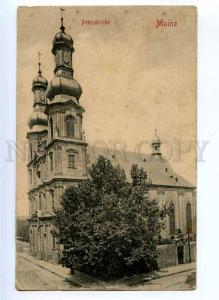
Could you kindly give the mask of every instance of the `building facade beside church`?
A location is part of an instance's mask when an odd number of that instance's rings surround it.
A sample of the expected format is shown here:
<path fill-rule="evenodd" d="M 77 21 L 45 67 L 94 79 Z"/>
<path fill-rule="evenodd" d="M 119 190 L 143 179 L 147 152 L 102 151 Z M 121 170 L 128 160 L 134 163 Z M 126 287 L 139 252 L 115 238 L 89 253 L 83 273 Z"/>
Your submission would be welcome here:
<path fill-rule="evenodd" d="M 170 239 L 175 233 L 177 229 L 186 234 L 188 229 L 191 236 L 195 235 L 196 204 L 195 188 L 192 184 L 174 172 L 161 153 L 161 142 L 157 134 L 151 144 L 153 153 L 147 155 L 130 152 L 119 152 L 112 149 L 96 149 L 89 147 L 86 142 L 82 124 L 84 110 L 79 101 L 82 91 L 80 85 L 74 78 L 74 72 L 72 62 L 72 57 L 74 50 L 72 37 L 66 33 L 62 18 L 60 30 L 53 39 L 52 51 L 55 61 L 54 77 L 49 84 L 42 74 L 40 62 L 38 73 L 32 84 L 32 90 L 34 98 L 33 111 L 29 119 L 27 137 L 29 144 L 29 157 L 27 166 L 28 170 L 29 186 L 28 196 L 29 200 L 30 248 L 31 254 L 41 259 L 56 260 L 58 252 L 61 246 L 55 238 L 55 229 L 53 224 L 54 212 L 60 205 L 60 198 L 66 188 L 77 184 L 88 176 L 87 170 L 90 164 L 96 160 L 98 153 L 103 154 L 115 164 L 119 163 L 129 177 L 131 166 L 134 162 L 145 169 L 151 181 L 150 195 L 151 199 L 157 199 L 160 206 L 167 204 L 170 208 L 170 212 L 166 219 L 166 226 L 162 233 L 162 239 Z"/>

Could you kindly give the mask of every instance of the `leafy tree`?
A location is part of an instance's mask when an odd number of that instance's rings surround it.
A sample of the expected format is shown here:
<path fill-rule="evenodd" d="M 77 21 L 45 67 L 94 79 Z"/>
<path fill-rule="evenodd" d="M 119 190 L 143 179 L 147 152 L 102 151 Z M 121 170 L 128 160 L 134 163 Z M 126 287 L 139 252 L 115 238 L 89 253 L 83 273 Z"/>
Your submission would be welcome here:
<path fill-rule="evenodd" d="M 99 156 L 97 163 L 92 165 L 89 171 L 89 178 L 81 182 L 78 186 L 70 187 L 65 191 L 61 202 L 62 208 L 56 212 L 55 224 L 57 228 L 57 235 L 63 248 L 59 261 L 62 265 L 71 268 L 72 270 L 76 269 L 92 275 L 108 278 L 116 277 L 147 272 L 157 269 L 157 247 L 158 239 L 162 226 L 161 216 L 163 213 L 159 208 L 156 201 L 149 200 L 148 193 L 148 189 L 147 176 L 144 170 L 133 164 L 131 171 L 131 182 L 127 181 L 124 170 L 118 166 L 114 167 L 110 161 L 102 156 Z"/>
<path fill-rule="evenodd" d="M 18 239 L 29 242 L 29 225 L 27 220 L 25 219 L 23 219 L 17 218 L 16 223 L 16 235 Z"/>

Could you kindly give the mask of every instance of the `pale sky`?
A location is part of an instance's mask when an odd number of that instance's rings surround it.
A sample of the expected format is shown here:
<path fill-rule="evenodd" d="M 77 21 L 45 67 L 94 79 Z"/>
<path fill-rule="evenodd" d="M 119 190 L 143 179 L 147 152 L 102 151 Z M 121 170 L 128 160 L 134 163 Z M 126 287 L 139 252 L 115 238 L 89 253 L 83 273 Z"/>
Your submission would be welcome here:
<path fill-rule="evenodd" d="M 144 146 L 153 139 L 155 127 L 163 143 L 162 152 L 164 156 L 168 156 L 170 164 L 177 173 L 196 184 L 196 149 L 194 145 L 196 138 L 196 13 L 193 7 L 149 7 L 67 7 L 64 16 L 64 23 L 67 33 L 71 35 L 74 41 L 75 52 L 73 58 L 74 76 L 82 87 L 83 92 L 80 101 L 85 110 L 83 125 L 88 143 L 92 145 L 104 143 L 111 148 L 117 141 L 128 150 L 135 151 L 142 142 L 141 152 L 150 153 L 150 147 Z M 18 18 L 17 37 L 18 41 L 17 56 L 17 144 L 20 148 L 27 142 L 26 137 L 28 119 L 33 107 L 33 96 L 31 90 L 33 77 L 37 75 L 38 51 L 42 53 L 42 67 L 43 75 L 48 81 L 53 78 L 54 58 L 51 52 L 53 38 L 60 26 L 60 12 L 58 7 L 41 7 L 29 8 L 18 9 Z M 28 215 L 27 182 L 27 154 L 24 159 L 17 155 L 17 215 Z M 171 27 L 155 28 L 157 18 L 166 20 L 177 21 L 177 27 Z M 110 25 L 80 25 L 82 20 L 106 19 L 110 21 Z M 179 141 L 183 144 L 180 149 L 186 152 L 179 157 Z"/>

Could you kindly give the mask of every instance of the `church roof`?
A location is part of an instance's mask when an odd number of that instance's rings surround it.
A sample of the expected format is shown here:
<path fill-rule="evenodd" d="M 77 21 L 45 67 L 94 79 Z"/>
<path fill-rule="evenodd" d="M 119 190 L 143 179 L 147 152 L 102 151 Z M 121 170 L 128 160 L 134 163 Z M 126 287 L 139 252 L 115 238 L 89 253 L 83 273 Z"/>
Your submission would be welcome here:
<path fill-rule="evenodd" d="M 130 177 L 130 171 L 133 164 L 137 164 L 138 166 L 143 168 L 147 173 L 148 177 L 151 181 L 153 185 L 163 186 L 180 187 L 191 188 L 195 188 L 195 186 L 187 180 L 181 176 L 176 173 L 171 167 L 167 160 L 161 156 L 156 156 L 149 154 L 138 153 L 136 152 L 123 151 L 93 147 L 88 147 L 88 166 L 89 166 L 96 161 L 98 156 L 102 154 L 104 156 L 112 161 L 113 165 L 119 164 L 125 172 L 128 180 Z"/>

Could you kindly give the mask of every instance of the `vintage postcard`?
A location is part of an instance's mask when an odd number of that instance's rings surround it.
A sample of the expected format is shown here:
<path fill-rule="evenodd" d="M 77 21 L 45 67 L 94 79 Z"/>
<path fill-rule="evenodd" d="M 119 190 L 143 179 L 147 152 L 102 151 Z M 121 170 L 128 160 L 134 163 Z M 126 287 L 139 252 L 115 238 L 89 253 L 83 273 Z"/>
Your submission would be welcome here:
<path fill-rule="evenodd" d="M 197 43 L 197 12 L 194 6 L 74 6 L 64 7 L 19 7 L 17 11 L 17 145 L 16 242 L 16 288 L 21 291 L 64 290 L 194 290 L 196 285 L 196 121 Z"/>

